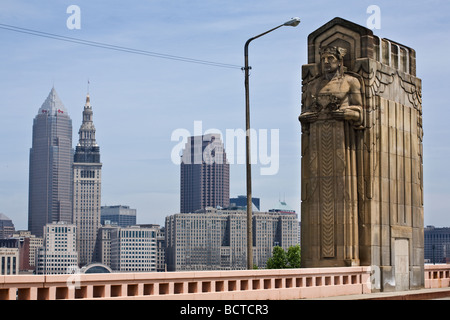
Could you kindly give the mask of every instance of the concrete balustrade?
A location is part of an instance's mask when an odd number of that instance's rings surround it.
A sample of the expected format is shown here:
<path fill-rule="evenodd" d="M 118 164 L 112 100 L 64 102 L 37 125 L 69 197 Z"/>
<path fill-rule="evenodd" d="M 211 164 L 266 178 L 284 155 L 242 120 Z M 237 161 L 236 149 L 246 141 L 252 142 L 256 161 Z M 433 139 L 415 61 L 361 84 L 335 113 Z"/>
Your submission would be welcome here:
<path fill-rule="evenodd" d="M 450 287 L 450 265 L 444 264 L 446 265 L 440 264 L 436 265 L 425 265 L 425 288 L 441 288 Z"/>
<path fill-rule="evenodd" d="M 115 299 L 122 300 L 131 299 L 163 299 L 170 300 L 181 299 L 198 300 L 213 299 L 264 300 L 268 299 L 275 300 L 314 298 L 370 293 L 371 267 L 347 267 L 345 268 L 320 268 L 265 270 L 217 271 L 180 272 L 148 273 L 75 274 L 71 275 L 10 275 L 0 276 L 0 300 L 50 300 Z M 449 287 L 450 278 L 450 266 L 445 265 L 425 266 L 425 288 Z"/>

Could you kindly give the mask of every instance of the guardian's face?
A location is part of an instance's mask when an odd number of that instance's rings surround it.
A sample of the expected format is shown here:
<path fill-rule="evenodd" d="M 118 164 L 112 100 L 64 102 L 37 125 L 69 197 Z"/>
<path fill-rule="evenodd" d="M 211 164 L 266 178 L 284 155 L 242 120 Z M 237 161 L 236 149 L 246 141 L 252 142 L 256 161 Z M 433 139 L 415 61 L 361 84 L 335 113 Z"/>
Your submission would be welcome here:
<path fill-rule="evenodd" d="M 322 56 L 322 64 L 324 72 L 329 73 L 334 73 L 338 70 L 339 66 L 339 60 L 333 55 L 328 53 L 324 53 Z"/>

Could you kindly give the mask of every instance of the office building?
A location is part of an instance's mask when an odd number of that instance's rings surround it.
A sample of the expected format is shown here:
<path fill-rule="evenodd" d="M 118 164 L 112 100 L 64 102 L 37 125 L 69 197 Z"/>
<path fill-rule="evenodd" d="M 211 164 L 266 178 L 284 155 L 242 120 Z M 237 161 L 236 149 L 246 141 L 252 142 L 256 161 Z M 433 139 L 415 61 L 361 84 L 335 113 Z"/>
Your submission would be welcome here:
<path fill-rule="evenodd" d="M 269 212 L 274 212 L 288 214 L 296 214 L 296 211 L 289 206 L 286 202 L 286 201 L 279 200 L 277 204 L 271 209 L 269 209 Z"/>
<path fill-rule="evenodd" d="M 14 248 L 0 247 L 0 275 L 15 275 L 19 274 L 19 250 L 18 248 Z"/>
<path fill-rule="evenodd" d="M 42 237 L 45 224 L 61 221 L 72 223 L 72 161 L 72 122 L 66 109 L 57 94 L 53 87 L 48 96 L 40 108 L 33 122 L 32 141 L 32 146 L 30 150 L 29 171 L 28 228 L 35 236 Z"/>
<path fill-rule="evenodd" d="M 121 228 L 115 224 L 113 225 L 109 223 L 102 224 L 98 232 L 97 249 L 99 262 L 107 266 L 111 266 L 111 234 L 113 230 Z"/>
<path fill-rule="evenodd" d="M 157 229 L 156 238 L 157 242 L 156 269 L 157 272 L 163 272 L 167 271 L 167 267 L 165 254 L 166 248 L 165 250 L 166 245 L 165 238 L 165 227 L 159 227 L 159 225 Z"/>
<path fill-rule="evenodd" d="M 20 273 L 30 273 L 34 272 L 35 268 L 35 254 L 38 244 L 42 247 L 42 238 L 37 238 L 28 231 L 20 231 L 19 233 L 15 233 L 10 237 L 6 239 L 0 239 L 0 248 L 13 248 L 18 250 L 18 258 L 17 263 L 18 269 Z M 37 239 L 41 240 L 41 241 L 33 241 Z"/>
<path fill-rule="evenodd" d="M 12 220 L 2 213 L 0 213 L 0 239 L 5 239 L 10 237 L 15 232 L 15 228 L 13 223 Z"/>
<path fill-rule="evenodd" d="M 100 262 L 105 265 L 112 266 L 111 257 L 112 238 L 114 238 L 116 242 L 122 227 L 117 226 L 117 224 L 109 224 L 109 220 L 105 222 L 107 223 L 99 229 L 98 238 L 99 251 Z M 164 227 L 160 227 L 160 225 L 152 224 L 143 224 L 132 226 L 133 230 L 140 228 L 143 230 L 152 229 L 156 235 L 156 244 L 155 248 L 156 252 L 155 259 L 156 263 L 156 272 L 162 272 L 166 271 L 165 254 L 165 236 Z M 115 258 L 114 266 L 118 268 L 117 264 L 120 259 L 120 255 L 118 253 Z M 129 239 L 121 241 L 139 241 L 140 240 L 131 240 Z M 137 264 L 134 268 L 138 268 Z M 113 231 L 114 231 L 114 235 L 112 236 Z M 153 240 L 151 242 L 153 246 Z M 144 269 L 145 266 L 140 269 Z"/>
<path fill-rule="evenodd" d="M 128 226 L 130 227 L 117 228 L 111 230 L 111 269 L 118 272 L 156 272 L 156 244 L 157 242 L 156 237 L 157 231 L 152 228 L 142 228 L 138 226 Z"/>
<path fill-rule="evenodd" d="M 220 207 L 225 208 L 229 206 L 229 179 L 230 173 L 225 150 L 219 134 L 208 134 L 206 135 L 189 137 L 182 154 L 180 174 L 180 213 L 187 213 L 192 212 L 209 207 Z"/>
<path fill-rule="evenodd" d="M 101 206 L 101 225 L 110 224 L 116 224 L 117 226 L 124 227 L 136 225 L 137 213 L 137 209 L 132 209 L 128 206 L 120 205 L 116 205 L 112 206 Z"/>
<path fill-rule="evenodd" d="M 19 230 L 12 235 L 12 239 L 18 240 L 19 246 L 18 244 L 20 258 L 19 271 L 22 273 L 29 273 L 35 271 L 36 263 L 36 255 L 37 249 L 43 246 L 43 238 L 32 235 L 30 231 L 26 230 Z"/>
<path fill-rule="evenodd" d="M 165 251 L 165 228 L 160 226 L 159 224 L 140 224 L 136 226 L 138 226 L 142 228 L 149 228 L 155 230 L 156 234 L 156 271 L 159 272 L 164 272 L 168 270 L 166 270 Z"/>
<path fill-rule="evenodd" d="M 166 217 L 166 258 L 168 271 L 211 270 L 234 270 L 247 268 L 247 214 L 245 210 L 222 210 L 214 208 L 208 208 L 200 212 L 187 214 L 183 213 L 176 214 Z M 272 252 L 274 246 L 280 246 L 285 249 L 298 243 L 298 218 L 296 214 L 287 214 L 272 212 L 253 212 L 253 256 L 254 264 L 260 268 L 264 268 Z"/>
<path fill-rule="evenodd" d="M 427 263 L 450 263 L 450 227 L 440 227 L 428 226 L 424 228 L 424 261 Z"/>
<path fill-rule="evenodd" d="M 38 274 L 63 274 L 70 273 L 78 269 L 78 254 L 76 250 L 76 226 L 73 224 L 69 224 L 60 222 L 58 223 L 47 224 L 45 227 L 44 240 L 44 246 L 38 249 L 36 272 Z"/>
<path fill-rule="evenodd" d="M 88 93 L 82 116 L 82 123 L 79 130 L 79 141 L 76 147 L 73 162 L 73 222 L 76 226 L 77 234 L 77 249 L 79 256 L 79 262 L 80 266 L 87 265 L 97 260 L 96 243 L 98 230 L 100 227 L 101 203 L 101 174 L 102 164 L 100 161 L 100 149 L 96 141 L 95 135 L 96 131 L 93 121 L 93 111 Z"/>
<path fill-rule="evenodd" d="M 247 196 L 245 195 L 239 195 L 238 197 L 234 198 L 230 198 L 230 207 L 238 207 L 245 208 L 247 205 Z M 258 211 L 260 211 L 260 198 L 258 198 L 252 197 L 252 202 L 254 206 L 254 208 Z"/>

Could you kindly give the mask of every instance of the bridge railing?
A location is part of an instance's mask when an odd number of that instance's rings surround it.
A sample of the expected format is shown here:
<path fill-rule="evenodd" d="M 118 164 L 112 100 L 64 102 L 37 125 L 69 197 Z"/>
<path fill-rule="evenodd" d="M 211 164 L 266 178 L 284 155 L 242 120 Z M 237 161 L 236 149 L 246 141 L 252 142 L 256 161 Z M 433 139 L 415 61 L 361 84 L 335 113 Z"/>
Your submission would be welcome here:
<path fill-rule="evenodd" d="M 253 299 L 277 299 L 296 299 L 366 293 L 370 293 L 370 267 L 347 267 L 345 268 L 323 268 L 264 270 L 218 271 L 143 273 L 78 274 L 66 275 L 16 275 L 0 276 L 0 300 L 33 300 L 98 299 L 199 299 Z"/>
<path fill-rule="evenodd" d="M 425 265 L 425 288 L 442 288 L 450 286 L 450 264 L 439 264 L 435 265 Z"/>
<path fill-rule="evenodd" d="M 159 299 L 172 300 L 179 299 L 200 300 L 215 299 L 264 300 L 269 299 L 274 300 L 316 298 L 371 293 L 371 267 L 344 267 L 342 268 L 321 268 L 262 270 L 208 271 L 145 273 L 74 274 L 67 275 L 6 275 L 0 276 L 0 300 L 51 300 L 116 299 L 120 300 L 135 299 Z M 441 288 L 450 286 L 450 265 L 425 265 L 425 288 Z"/>

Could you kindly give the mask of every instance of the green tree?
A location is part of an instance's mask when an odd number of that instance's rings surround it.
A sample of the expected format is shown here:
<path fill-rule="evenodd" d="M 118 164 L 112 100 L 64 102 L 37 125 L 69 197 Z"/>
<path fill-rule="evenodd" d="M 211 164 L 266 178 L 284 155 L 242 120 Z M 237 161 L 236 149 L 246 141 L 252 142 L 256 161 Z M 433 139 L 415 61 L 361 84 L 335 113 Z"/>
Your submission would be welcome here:
<path fill-rule="evenodd" d="M 301 250 L 299 245 L 297 243 L 297 245 L 289 247 L 286 255 L 289 267 L 290 268 L 300 268 L 301 264 L 300 265 L 301 259 Z"/>
<path fill-rule="evenodd" d="M 281 269 L 286 268 L 287 264 L 287 260 L 286 253 L 283 248 L 279 246 L 275 246 L 273 249 L 272 255 L 273 256 L 268 259 L 266 266 L 267 269 Z"/>
<path fill-rule="evenodd" d="M 268 259 L 266 266 L 267 269 L 273 269 L 296 268 L 300 268 L 301 254 L 300 246 L 298 244 L 288 248 L 287 253 L 281 246 L 276 246 L 273 248 L 272 257 Z"/>

